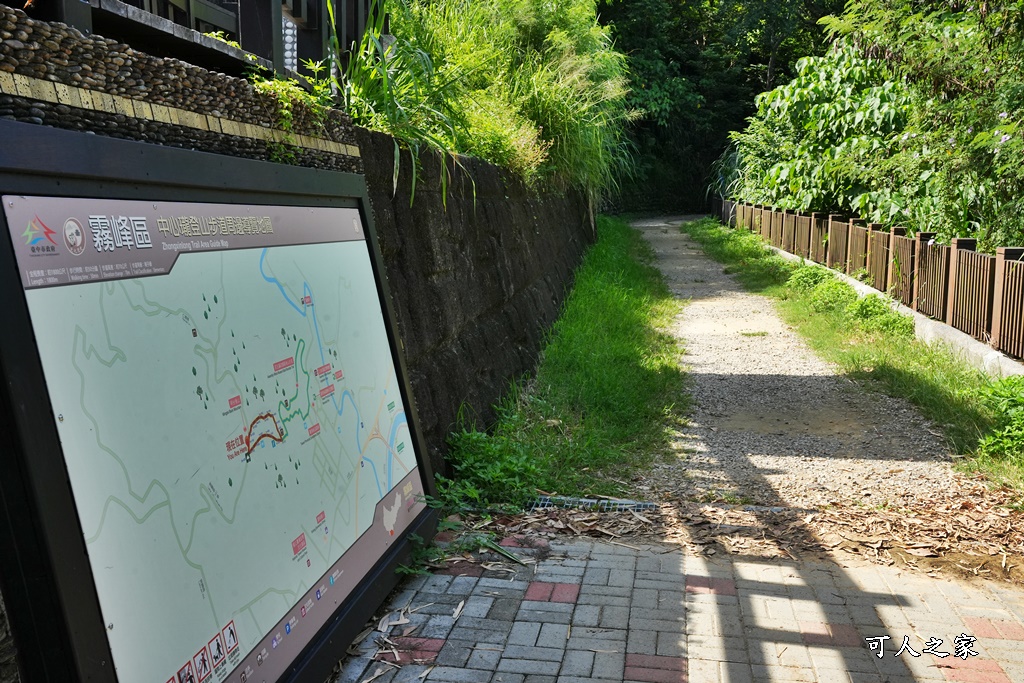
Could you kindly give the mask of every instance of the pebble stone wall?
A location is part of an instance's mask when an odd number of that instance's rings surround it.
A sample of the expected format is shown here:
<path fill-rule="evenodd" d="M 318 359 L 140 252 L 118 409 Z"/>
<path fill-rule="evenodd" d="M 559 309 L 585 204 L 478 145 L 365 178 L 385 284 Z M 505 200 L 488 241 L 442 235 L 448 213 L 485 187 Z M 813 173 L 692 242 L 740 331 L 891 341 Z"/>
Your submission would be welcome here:
<path fill-rule="evenodd" d="M 278 103 L 244 81 L 171 59 L 152 57 L 100 36 L 86 35 L 64 25 L 31 20 L 22 12 L 0 4 L 0 118 L 254 159 L 280 160 L 281 149 L 288 149 L 291 164 L 365 174 L 418 410 L 434 471 L 444 470 L 445 443 L 461 407 L 481 426 L 494 418 L 492 406 L 515 380 L 534 369 L 545 332 L 559 313 L 575 269 L 595 234 L 587 203 L 580 196 L 539 196 L 508 173 L 483 162 L 467 160 L 468 174 L 456 172 L 446 197 L 442 196 L 439 162 L 427 154 L 416 182 L 415 201 L 410 208 L 412 161 L 404 157 L 397 193 L 394 189 L 394 139 L 355 127 L 343 113 L 331 112 L 322 121 L 300 106 L 295 108 L 293 129 L 287 133 L 275 128 Z M 15 650 L 0 597 L 0 683 L 20 683 Z"/>
<path fill-rule="evenodd" d="M 123 138 L 270 161 L 281 157 L 284 150 L 297 165 L 360 173 L 361 165 L 353 126 L 343 113 L 331 110 L 321 118 L 300 103 L 293 105 L 291 131 L 280 130 L 279 104 L 273 96 L 258 92 L 245 80 L 216 73 L 173 59 L 149 56 L 115 41 L 94 35 L 86 35 L 64 24 L 35 21 L 16 9 L 0 4 L 0 117 Z"/>

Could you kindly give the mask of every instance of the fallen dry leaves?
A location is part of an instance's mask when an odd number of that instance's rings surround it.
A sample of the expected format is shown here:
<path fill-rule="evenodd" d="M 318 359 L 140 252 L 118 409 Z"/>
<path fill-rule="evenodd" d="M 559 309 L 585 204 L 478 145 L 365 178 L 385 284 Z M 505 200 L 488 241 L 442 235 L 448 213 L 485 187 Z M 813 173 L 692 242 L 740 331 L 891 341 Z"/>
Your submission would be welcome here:
<path fill-rule="evenodd" d="M 720 505 L 681 500 L 658 504 L 655 509 L 606 511 L 587 509 L 545 508 L 518 515 L 505 515 L 491 519 L 470 517 L 473 527 L 504 535 L 523 534 L 529 537 L 584 536 L 624 545 L 642 539 L 681 544 L 698 553 L 797 558 L 807 554 L 847 553 L 885 564 L 895 564 L 931 573 L 940 570 L 966 577 L 996 578 L 1024 584 L 1024 511 L 1011 507 L 1020 500 L 1010 489 L 994 488 L 980 477 L 958 476 L 956 485 L 938 495 L 906 497 L 898 507 L 872 507 L 839 501 L 821 510 Z"/>

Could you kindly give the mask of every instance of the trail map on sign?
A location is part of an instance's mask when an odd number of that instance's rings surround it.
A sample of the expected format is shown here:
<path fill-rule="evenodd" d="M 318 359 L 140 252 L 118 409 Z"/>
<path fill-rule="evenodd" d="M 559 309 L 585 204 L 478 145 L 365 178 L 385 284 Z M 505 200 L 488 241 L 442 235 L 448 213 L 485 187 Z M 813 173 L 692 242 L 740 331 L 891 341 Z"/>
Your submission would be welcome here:
<path fill-rule="evenodd" d="M 275 678 L 301 648 L 420 508 L 422 488 L 365 238 L 355 210 L 4 197 L 20 203 L 7 211 L 35 334 L 118 676 L 121 681 L 215 681 Z"/>

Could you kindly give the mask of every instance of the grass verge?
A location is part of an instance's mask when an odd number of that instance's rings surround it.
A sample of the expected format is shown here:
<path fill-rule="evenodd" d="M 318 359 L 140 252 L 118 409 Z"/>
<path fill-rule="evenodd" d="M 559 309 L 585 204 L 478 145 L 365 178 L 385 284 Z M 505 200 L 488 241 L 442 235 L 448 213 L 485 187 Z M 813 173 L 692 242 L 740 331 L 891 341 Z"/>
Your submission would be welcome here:
<path fill-rule="evenodd" d="M 536 495 L 537 489 L 571 496 L 621 493 L 630 474 L 668 447 L 670 425 L 681 419 L 687 405 L 680 362 L 681 346 L 666 330 L 682 306 L 669 292 L 659 272 L 651 265 L 653 254 L 640 235 L 621 220 L 599 216 L 597 243 L 587 252 L 561 316 L 551 330 L 535 377 L 515 387 L 498 407 L 499 422 L 488 432 L 465 428 L 452 436 L 450 460 L 455 477 L 440 482 L 442 498 L 450 507 L 520 505 Z"/>
<path fill-rule="evenodd" d="M 907 399 L 918 407 L 924 416 L 941 425 L 952 451 L 967 456 L 958 460 L 957 467 L 964 471 L 980 471 L 1024 494 L 1024 380 L 1015 377 L 997 381 L 969 366 L 946 349 L 921 342 L 913 336 L 913 321 L 892 311 L 885 300 L 875 295 L 859 299 L 855 291 L 822 266 L 797 264 L 782 258 L 766 248 L 761 238 L 747 231 L 726 229 L 715 219 L 705 219 L 685 224 L 682 229 L 701 244 L 707 254 L 727 267 L 746 289 L 772 297 L 783 320 L 799 332 L 821 357 L 838 365 L 847 376 L 891 396 Z"/>

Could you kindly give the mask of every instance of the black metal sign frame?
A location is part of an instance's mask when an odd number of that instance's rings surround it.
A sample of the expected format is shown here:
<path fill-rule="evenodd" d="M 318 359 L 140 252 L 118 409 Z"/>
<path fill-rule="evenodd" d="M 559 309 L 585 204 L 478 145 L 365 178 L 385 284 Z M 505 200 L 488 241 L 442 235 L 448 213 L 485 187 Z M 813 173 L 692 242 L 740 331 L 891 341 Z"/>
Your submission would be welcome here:
<path fill-rule="evenodd" d="M 5 304 L 0 308 L 0 536 L 0 582 L 25 681 L 118 681 L 100 610 L 99 600 L 67 471 L 21 279 L 4 214 L 0 211 L 0 290 Z M 417 420 L 364 180 L 360 175 L 308 169 L 145 144 L 0 120 L 0 194 L 229 204 L 356 208 L 360 212 L 391 352 L 425 491 L 434 495 L 432 471 Z M 420 513 L 328 621 L 279 681 L 323 681 L 365 622 L 399 580 L 394 569 L 410 556 L 409 536 L 431 537 L 437 517 L 429 508 Z"/>

